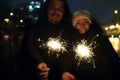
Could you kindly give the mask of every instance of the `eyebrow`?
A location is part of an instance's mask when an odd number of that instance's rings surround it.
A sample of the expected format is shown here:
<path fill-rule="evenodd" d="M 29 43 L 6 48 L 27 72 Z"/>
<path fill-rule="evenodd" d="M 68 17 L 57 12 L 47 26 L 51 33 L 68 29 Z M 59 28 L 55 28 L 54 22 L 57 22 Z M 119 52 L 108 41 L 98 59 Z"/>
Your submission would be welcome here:
<path fill-rule="evenodd" d="M 54 6 L 54 3 L 49 3 L 48 6 Z"/>

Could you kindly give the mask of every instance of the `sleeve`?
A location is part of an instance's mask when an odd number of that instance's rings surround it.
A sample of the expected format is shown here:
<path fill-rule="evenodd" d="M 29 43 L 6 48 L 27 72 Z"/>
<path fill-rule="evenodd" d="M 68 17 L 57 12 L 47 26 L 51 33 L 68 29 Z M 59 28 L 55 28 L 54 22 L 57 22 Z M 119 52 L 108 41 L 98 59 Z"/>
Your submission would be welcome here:
<path fill-rule="evenodd" d="M 38 65 L 38 63 L 44 62 L 42 55 L 40 53 L 37 48 L 35 44 L 36 44 L 34 38 L 35 40 L 36 35 L 33 29 L 29 29 L 31 30 L 28 30 L 24 36 L 23 45 L 23 50 L 25 51 L 24 56 L 25 54 L 29 61 L 30 60 L 34 65 Z"/>
<path fill-rule="evenodd" d="M 109 54 L 110 52 L 110 56 L 109 65 L 110 74 L 112 77 L 112 79 L 118 79 L 118 77 L 119 79 L 118 74 L 120 74 L 120 60 L 117 53 L 116 52 L 113 47 L 111 43 L 107 38 L 106 41 L 107 44 L 106 45 L 108 52 Z"/>
<path fill-rule="evenodd" d="M 72 73 L 72 70 L 74 66 L 74 54 L 72 50 L 72 45 L 70 40 L 68 38 L 67 41 L 68 39 L 67 44 L 66 50 L 68 50 L 63 54 L 61 55 L 60 60 L 60 66 L 61 74 L 65 72 L 69 72 Z"/>
<path fill-rule="evenodd" d="M 72 53 L 67 53 L 63 54 L 61 58 L 60 65 L 61 73 L 66 72 L 71 72 L 73 64 L 73 57 Z"/>
<path fill-rule="evenodd" d="M 101 74 L 102 75 L 108 79 L 109 78 L 111 80 L 111 79 L 115 79 L 116 74 L 115 76 L 117 69 L 116 71 L 116 67 L 118 70 L 117 66 L 118 66 L 116 63 L 116 59 L 118 56 L 114 49 L 112 45 L 107 37 L 104 36 L 100 38 L 100 43 L 99 44 L 101 49 L 100 50 L 101 53 L 98 54 L 101 54 L 101 58 L 100 61 L 101 59 L 101 64 L 99 64 L 100 66 L 100 68 L 98 69 Z"/>

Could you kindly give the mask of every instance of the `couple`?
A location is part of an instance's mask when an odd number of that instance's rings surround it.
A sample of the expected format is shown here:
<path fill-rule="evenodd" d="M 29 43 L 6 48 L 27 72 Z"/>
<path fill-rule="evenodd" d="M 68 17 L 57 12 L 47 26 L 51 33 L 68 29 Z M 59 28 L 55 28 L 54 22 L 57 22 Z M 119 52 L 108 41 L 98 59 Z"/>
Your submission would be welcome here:
<path fill-rule="evenodd" d="M 98 79 L 98 78 L 102 80 L 105 79 L 110 80 L 111 78 L 111 74 L 112 70 L 110 69 L 114 66 L 110 64 L 113 63 L 112 54 L 117 55 L 112 47 L 112 46 L 108 40 L 103 34 L 102 30 L 98 24 L 92 18 L 89 12 L 85 10 L 80 10 L 74 13 L 73 18 L 70 13 L 67 2 L 64 0 L 48 0 L 41 8 L 41 13 L 39 22 L 36 24 L 30 25 L 25 34 L 22 47 L 22 55 L 23 65 L 24 65 L 22 69 L 24 73 L 22 78 L 29 80 L 94 80 Z M 96 68 L 91 67 L 91 63 L 81 62 L 80 65 L 75 65 L 79 62 L 75 59 L 74 60 L 75 53 L 72 51 L 70 51 L 73 46 L 68 47 L 68 51 L 56 58 L 56 54 L 48 55 L 48 49 L 46 48 L 39 47 L 42 43 L 42 41 L 47 42 L 48 38 L 51 37 L 56 37 L 60 36 L 60 38 L 68 41 L 71 43 L 73 43 L 83 39 L 87 40 L 89 44 L 90 42 L 96 34 L 100 34 L 99 35 L 98 37 L 94 39 L 96 43 L 100 44 L 92 51 L 95 53 L 94 60 L 96 67 Z"/>

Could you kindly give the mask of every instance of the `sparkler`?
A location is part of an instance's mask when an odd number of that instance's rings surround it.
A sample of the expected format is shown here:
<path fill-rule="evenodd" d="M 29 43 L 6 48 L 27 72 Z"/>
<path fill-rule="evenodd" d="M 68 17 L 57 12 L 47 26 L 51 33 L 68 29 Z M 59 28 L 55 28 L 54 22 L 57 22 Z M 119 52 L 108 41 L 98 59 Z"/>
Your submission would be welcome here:
<path fill-rule="evenodd" d="M 65 46 L 66 43 L 59 40 L 61 39 L 56 38 L 52 38 L 50 37 L 47 42 L 46 45 L 48 47 L 49 51 L 56 52 L 62 52 L 62 53 L 67 50 L 65 48 L 66 44 Z"/>
<path fill-rule="evenodd" d="M 46 43 L 49 50 L 49 51 L 56 52 L 62 52 L 62 53 L 67 50 L 65 49 L 66 45 L 66 42 L 64 41 L 65 42 L 61 41 L 61 36 L 64 30 L 65 29 L 62 29 L 58 37 L 59 38 L 52 38 L 50 37 L 47 42 L 48 43 Z"/>
<path fill-rule="evenodd" d="M 59 38 L 55 38 L 51 37 L 47 39 L 49 40 L 46 42 L 42 40 L 41 40 L 39 37 L 37 41 L 41 42 L 43 43 L 38 46 L 41 47 L 48 48 L 48 53 L 52 54 L 56 53 L 58 57 L 60 55 L 57 53 L 61 53 L 59 52 L 64 53 L 62 52 L 67 51 L 66 48 L 67 43 L 63 40 L 61 39 L 61 35 L 63 31 L 64 30 L 62 30 L 59 36 L 57 37 Z"/>
<path fill-rule="evenodd" d="M 43 43 L 39 45 L 39 47 L 43 47 L 48 48 L 49 52 L 48 50 L 49 54 L 52 50 L 52 53 L 56 52 L 60 52 L 64 53 L 62 52 L 67 51 L 65 47 L 68 46 L 65 44 L 68 44 L 64 41 L 62 41 L 58 38 L 53 38 L 52 37 L 48 38 L 48 41 L 46 42 L 40 39 L 40 37 L 37 41 L 41 42 Z"/>
<path fill-rule="evenodd" d="M 93 68 L 96 68 L 94 61 L 93 56 L 95 56 L 93 51 L 94 47 L 95 49 L 97 45 L 95 46 L 92 45 L 97 43 L 94 41 L 93 40 L 100 35 L 97 34 L 91 41 L 92 41 L 89 46 L 87 43 L 87 40 L 83 40 L 85 39 L 81 40 L 80 44 L 79 42 L 76 43 L 78 44 L 73 47 L 75 48 L 73 48 L 76 53 L 75 58 L 79 61 L 78 64 L 79 65 L 81 61 L 84 61 L 88 63 L 92 63 L 93 64 Z"/>

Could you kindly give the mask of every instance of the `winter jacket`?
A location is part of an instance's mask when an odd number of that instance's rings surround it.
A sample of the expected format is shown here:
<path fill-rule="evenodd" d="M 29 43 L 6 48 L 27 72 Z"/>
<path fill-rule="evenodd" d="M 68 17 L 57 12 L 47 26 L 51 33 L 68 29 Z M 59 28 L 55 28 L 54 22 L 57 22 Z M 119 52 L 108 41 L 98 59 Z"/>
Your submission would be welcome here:
<path fill-rule="evenodd" d="M 45 23 L 47 24 L 36 24 L 32 25 L 30 29 L 28 30 L 27 31 L 24 37 L 22 48 L 23 53 L 22 57 L 24 57 L 23 60 L 23 64 L 24 64 L 29 67 L 27 67 L 27 71 L 26 71 L 28 74 L 33 74 L 31 75 L 33 78 L 30 78 L 30 80 L 36 79 L 35 78 L 40 79 L 39 76 L 39 71 L 35 70 L 37 69 L 37 65 L 42 62 L 45 62 L 51 70 L 50 71 L 49 76 L 49 80 L 57 80 L 55 79 L 59 80 L 60 78 L 60 76 L 63 70 L 60 67 L 62 66 L 61 62 L 65 53 L 66 56 L 67 52 L 66 51 L 64 52 L 54 52 L 50 51 L 46 45 L 47 42 L 49 38 L 57 38 L 63 41 L 67 40 L 68 35 L 68 31 L 66 29 L 64 25 L 54 25 L 50 23 Z M 31 77 L 29 75 L 27 76 Z M 59 54 L 61 55 L 56 55 Z M 26 70 L 26 68 L 24 69 Z M 34 76 L 33 75 L 34 73 Z"/>

